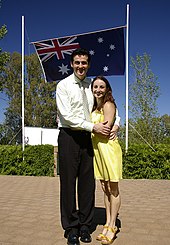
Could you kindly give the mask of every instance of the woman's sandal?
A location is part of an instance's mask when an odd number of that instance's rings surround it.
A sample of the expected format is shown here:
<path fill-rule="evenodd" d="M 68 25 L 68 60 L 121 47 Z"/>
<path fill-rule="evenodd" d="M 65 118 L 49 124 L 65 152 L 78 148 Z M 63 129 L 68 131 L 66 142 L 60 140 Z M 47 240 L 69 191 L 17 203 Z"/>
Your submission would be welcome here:
<path fill-rule="evenodd" d="M 105 239 L 105 235 L 102 233 L 100 233 L 96 238 L 96 240 L 101 241 L 104 239 Z M 106 229 L 108 229 L 108 227 L 109 226 L 105 225 L 103 226 L 103 230 Z"/>
<path fill-rule="evenodd" d="M 102 245 L 107 245 L 112 244 L 115 238 L 115 235 L 118 229 L 116 228 L 118 227 L 113 228 L 109 227 L 106 229 L 114 234 L 112 238 L 110 238 L 107 236 L 104 237 L 101 242 Z"/>

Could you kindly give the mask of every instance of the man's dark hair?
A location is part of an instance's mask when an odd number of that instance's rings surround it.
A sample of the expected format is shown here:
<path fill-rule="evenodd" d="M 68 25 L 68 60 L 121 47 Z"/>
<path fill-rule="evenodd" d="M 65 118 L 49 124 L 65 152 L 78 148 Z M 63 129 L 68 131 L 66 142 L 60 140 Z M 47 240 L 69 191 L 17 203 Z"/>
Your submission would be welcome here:
<path fill-rule="evenodd" d="M 71 63 L 73 63 L 74 57 L 77 55 L 86 55 L 88 58 L 88 62 L 89 64 L 91 60 L 91 56 L 89 52 L 89 51 L 83 48 L 79 48 L 75 50 L 74 50 L 71 55 Z"/>

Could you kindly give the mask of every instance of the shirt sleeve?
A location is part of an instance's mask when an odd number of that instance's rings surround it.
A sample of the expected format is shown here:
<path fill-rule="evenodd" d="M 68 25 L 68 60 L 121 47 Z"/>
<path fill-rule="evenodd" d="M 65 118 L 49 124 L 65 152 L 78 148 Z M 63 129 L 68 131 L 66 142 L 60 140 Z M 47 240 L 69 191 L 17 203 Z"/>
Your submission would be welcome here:
<path fill-rule="evenodd" d="M 89 122 L 84 119 L 80 117 L 75 113 L 73 114 L 69 98 L 66 88 L 62 85 L 64 84 L 59 83 L 57 86 L 56 91 L 56 100 L 58 113 L 60 120 L 62 126 L 62 124 L 68 127 L 72 128 L 76 130 L 85 130 L 91 132 L 92 132 L 94 124 L 90 122 Z"/>
<path fill-rule="evenodd" d="M 114 125 L 116 125 L 120 127 L 120 121 L 121 119 L 118 114 L 118 109 L 116 107 L 116 117 Z"/>

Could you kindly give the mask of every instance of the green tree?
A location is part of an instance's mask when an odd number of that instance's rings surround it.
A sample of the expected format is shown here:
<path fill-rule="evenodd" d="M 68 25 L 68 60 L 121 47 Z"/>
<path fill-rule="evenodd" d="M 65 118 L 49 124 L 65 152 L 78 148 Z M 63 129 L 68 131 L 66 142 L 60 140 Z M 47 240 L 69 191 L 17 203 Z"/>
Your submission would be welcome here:
<path fill-rule="evenodd" d="M 15 53 L 11 54 L 10 59 L 5 68 L 3 74 L 2 78 L 3 86 L 3 90 L 5 93 L 8 99 L 8 106 L 5 113 L 5 120 L 4 125 L 7 129 L 11 130 L 7 130 L 6 137 L 12 139 L 16 134 L 16 138 L 14 138 L 14 142 L 16 142 L 20 143 L 21 141 L 21 56 L 19 53 L 13 52 Z"/>
<path fill-rule="evenodd" d="M 32 54 L 32 55 L 26 57 L 27 77 L 26 81 L 25 98 L 25 124 L 28 126 L 51 127 L 49 128 L 57 127 L 56 120 L 57 113 L 56 112 L 56 103 L 55 96 L 56 82 L 50 83 L 46 83 L 43 76 L 41 67 L 38 58 L 36 54 Z"/>
<path fill-rule="evenodd" d="M 56 110 L 55 93 L 56 83 L 45 83 L 43 76 L 42 69 L 36 54 L 34 54 L 25 57 L 25 79 L 24 94 L 25 102 L 24 106 L 25 110 L 25 115 L 24 119 L 25 123 L 25 126 L 50 127 L 50 128 L 57 127 L 56 120 Z M 8 131 L 12 139 L 16 134 L 16 136 L 13 142 L 21 143 L 21 136 L 22 114 L 22 88 L 21 65 L 21 54 L 14 52 L 11 56 L 9 61 L 4 70 L 2 78 L 3 86 L 4 91 L 8 97 L 9 105 L 5 113 L 5 121 L 4 125 L 5 127 L 12 129 Z M 10 133 L 13 132 L 13 134 Z"/>
<path fill-rule="evenodd" d="M 158 132 L 160 133 L 158 133 L 160 141 L 163 143 L 168 143 L 169 145 L 170 141 L 170 116 L 166 114 L 162 116 L 159 119 L 159 130 Z"/>
<path fill-rule="evenodd" d="M 16 140 L 15 138 L 18 136 L 15 137 L 15 134 L 13 130 L 5 124 L 0 124 L 0 144 L 3 145 L 11 144 L 13 142 L 16 142 Z M 13 140 L 15 139 L 15 140 L 15 141 Z M 18 133 L 19 135 L 19 132 Z"/>
<path fill-rule="evenodd" d="M 2 52 L 2 48 L 0 48 L 0 91 L 2 91 L 2 82 L 1 77 L 4 70 L 4 68 L 7 63 L 9 59 L 9 53 L 5 52 Z M 7 33 L 7 28 L 5 24 L 1 26 L 0 31 L 0 40 L 2 40 L 5 36 Z M 0 7 L 1 9 L 2 2 L 1 0 L 0 1 Z"/>
<path fill-rule="evenodd" d="M 9 59 L 9 53 L 7 52 L 2 52 L 2 48 L 0 48 L 0 91 L 2 91 L 2 82 L 1 78 L 2 74 L 4 71 L 6 65 Z M 5 25 L 3 25 L 0 29 L 0 40 L 2 40 L 5 36 L 7 33 L 7 29 Z"/>
<path fill-rule="evenodd" d="M 151 58 L 152 57 L 145 53 L 142 55 L 137 54 L 135 58 L 131 57 L 131 66 L 134 72 L 134 79 L 130 86 L 130 91 L 129 95 L 130 102 L 130 106 L 129 110 L 130 110 L 132 116 L 131 121 L 132 124 L 135 128 L 147 142 L 151 144 L 156 142 L 157 138 L 156 136 L 157 128 L 159 125 L 158 121 L 155 119 L 157 115 L 157 105 L 156 103 L 160 93 L 160 88 L 157 82 L 157 77 L 153 73 L 150 68 Z M 136 133 L 132 130 L 131 132 L 131 136 L 134 141 L 140 137 L 135 137 Z"/>

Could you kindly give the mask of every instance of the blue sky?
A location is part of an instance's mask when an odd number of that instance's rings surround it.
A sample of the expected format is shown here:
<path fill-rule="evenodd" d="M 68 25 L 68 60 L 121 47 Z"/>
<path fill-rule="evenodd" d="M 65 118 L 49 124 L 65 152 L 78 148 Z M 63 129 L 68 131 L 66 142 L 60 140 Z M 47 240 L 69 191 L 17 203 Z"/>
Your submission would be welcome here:
<path fill-rule="evenodd" d="M 8 29 L 8 33 L 6 37 L 0 41 L 0 47 L 5 51 L 12 52 L 16 51 L 21 53 L 21 24 L 22 16 L 25 16 L 25 53 L 30 54 L 35 52 L 33 45 L 29 45 L 30 42 L 76 34 L 106 29 L 119 26 L 126 25 L 126 6 L 128 3 L 130 8 L 129 31 L 129 56 L 143 55 L 145 52 L 151 56 L 151 70 L 158 78 L 161 94 L 157 102 L 159 115 L 170 114 L 169 104 L 170 100 L 170 39 L 169 24 L 170 0 L 128 0 L 111 0 L 103 1 L 93 0 L 80 1 L 76 0 L 68 1 L 60 1 L 52 0 L 47 2 L 41 1 L 3 0 L 0 10 L 0 26 L 6 24 Z M 126 89 L 125 76 L 110 76 L 108 78 L 112 86 L 114 96 L 123 122 L 125 118 L 125 91 Z M 6 99 L 4 95 L 0 93 L 0 123 L 4 120 L 4 112 L 7 105 Z M 129 67 L 129 85 L 132 81 L 133 76 Z"/>

